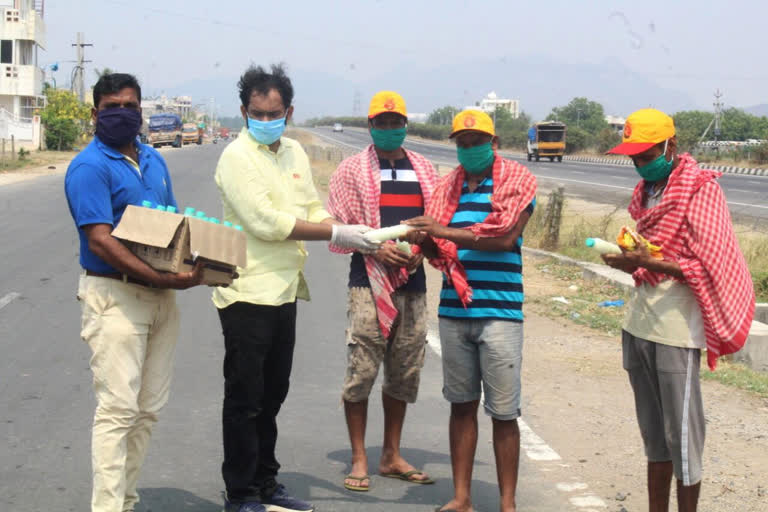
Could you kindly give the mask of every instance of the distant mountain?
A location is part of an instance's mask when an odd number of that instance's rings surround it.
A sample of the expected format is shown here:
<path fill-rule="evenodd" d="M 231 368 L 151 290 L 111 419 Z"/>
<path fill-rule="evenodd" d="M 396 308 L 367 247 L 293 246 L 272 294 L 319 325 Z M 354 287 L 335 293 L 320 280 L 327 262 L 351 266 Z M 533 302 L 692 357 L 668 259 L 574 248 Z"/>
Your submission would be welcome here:
<path fill-rule="evenodd" d="M 768 104 L 761 104 L 743 108 L 745 112 L 758 116 L 768 116 Z"/>
<path fill-rule="evenodd" d="M 369 98 L 378 90 L 393 89 L 404 95 L 410 111 L 427 113 L 444 105 L 462 107 L 473 104 L 490 91 L 495 91 L 500 97 L 519 99 L 523 110 L 537 120 L 546 117 L 553 107 L 566 104 L 574 97 L 583 96 L 603 104 L 606 114 L 623 116 L 639 108 L 652 106 L 671 113 L 696 108 L 695 102 L 684 92 L 663 88 L 641 74 L 631 71 L 614 59 L 595 64 L 532 56 L 462 61 L 450 66 L 431 67 L 428 62 L 421 65 L 408 62 L 383 73 L 377 78 L 357 83 L 329 74 L 303 70 L 290 70 L 296 94 L 294 103 L 298 120 L 324 115 L 352 115 L 357 91 L 360 116 L 365 114 Z M 215 96 L 220 115 L 236 115 L 239 108 L 236 86 L 237 76 L 226 79 L 197 80 L 166 90 L 166 94 L 189 94 L 195 103 L 200 98 Z"/>

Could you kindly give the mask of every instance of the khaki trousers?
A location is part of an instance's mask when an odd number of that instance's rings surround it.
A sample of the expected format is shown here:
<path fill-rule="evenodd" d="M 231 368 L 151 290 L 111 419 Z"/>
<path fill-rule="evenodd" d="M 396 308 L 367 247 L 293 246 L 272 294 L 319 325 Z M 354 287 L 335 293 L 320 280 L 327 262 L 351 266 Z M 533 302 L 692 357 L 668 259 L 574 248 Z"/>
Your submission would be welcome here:
<path fill-rule="evenodd" d="M 146 454 L 152 428 L 163 405 L 167 402 L 172 374 L 173 357 L 179 331 L 179 318 L 174 291 L 155 289 L 107 278 L 81 275 L 77 297 L 82 305 L 82 323 L 81 336 L 91 349 L 90 367 L 93 373 L 93 386 L 97 405 L 93 421 L 92 442 L 92 465 L 93 479 L 92 512 L 119 512 L 132 511 L 139 500 L 136 487 L 139 472 Z"/>

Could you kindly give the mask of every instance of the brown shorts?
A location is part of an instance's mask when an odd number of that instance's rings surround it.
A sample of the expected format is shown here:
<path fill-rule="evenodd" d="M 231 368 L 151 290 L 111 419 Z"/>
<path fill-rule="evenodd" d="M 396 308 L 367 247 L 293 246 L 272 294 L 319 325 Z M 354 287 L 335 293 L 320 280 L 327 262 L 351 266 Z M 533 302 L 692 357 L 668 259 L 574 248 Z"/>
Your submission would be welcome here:
<path fill-rule="evenodd" d="M 374 300 L 370 288 L 354 287 L 349 289 L 348 302 L 348 325 L 346 333 L 347 353 L 347 368 L 343 386 L 342 397 L 345 401 L 359 402 L 367 399 L 376 379 L 380 365 L 384 362 L 384 375 L 383 392 L 396 399 L 412 404 L 417 398 L 421 369 L 424 363 L 427 330 L 426 311 L 426 294 L 422 292 L 396 292 L 391 295 L 398 314 L 388 339 L 384 338 L 379 327 Z"/>

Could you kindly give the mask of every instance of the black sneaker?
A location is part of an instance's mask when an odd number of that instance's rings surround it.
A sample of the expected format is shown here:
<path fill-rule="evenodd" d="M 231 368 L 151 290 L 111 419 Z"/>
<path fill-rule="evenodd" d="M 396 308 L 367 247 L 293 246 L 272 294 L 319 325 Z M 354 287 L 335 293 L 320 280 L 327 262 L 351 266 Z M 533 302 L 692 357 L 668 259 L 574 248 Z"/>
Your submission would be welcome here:
<path fill-rule="evenodd" d="M 265 505 L 268 512 L 314 512 L 314 505 L 288 495 L 285 488 L 282 484 L 277 484 L 273 493 L 268 497 L 262 495 L 262 503 Z"/>
<path fill-rule="evenodd" d="M 225 507 L 223 512 L 267 512 L 267 508 L 261 503 L 257 501 L 251 501 L 240 503 L 231 503 L 225 499 Z"/>

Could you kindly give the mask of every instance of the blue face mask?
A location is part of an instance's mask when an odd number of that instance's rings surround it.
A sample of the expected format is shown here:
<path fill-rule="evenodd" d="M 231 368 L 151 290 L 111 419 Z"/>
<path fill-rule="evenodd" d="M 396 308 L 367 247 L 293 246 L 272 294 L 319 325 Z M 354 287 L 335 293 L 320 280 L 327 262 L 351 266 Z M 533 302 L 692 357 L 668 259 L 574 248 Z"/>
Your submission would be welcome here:
<path fill-rule="evenodd" d="M 270 121 L 260 121 L 248 117 L 248 129 L 251 136 L 258 142 L 262 144 L 269 145 L 277 141 L 282 135 L 286 127 L 286 117 Z"/>

